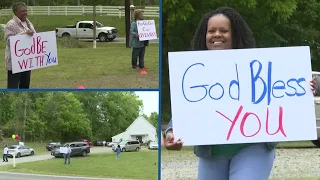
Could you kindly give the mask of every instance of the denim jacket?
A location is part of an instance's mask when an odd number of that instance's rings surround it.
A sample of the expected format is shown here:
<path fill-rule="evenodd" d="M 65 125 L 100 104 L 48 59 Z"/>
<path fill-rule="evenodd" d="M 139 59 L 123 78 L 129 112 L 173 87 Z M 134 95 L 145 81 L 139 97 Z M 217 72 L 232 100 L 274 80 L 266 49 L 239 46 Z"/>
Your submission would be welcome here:
<path fill-rule="evenodd" d="M 204 158 L 208 158 L 211 157 L 211 146 L 209 145 L 200 145 L 198 146 L 194 146 L 194 154 L 198 157 Z M 278 142 L 267 142 L 269 143 L 265 143 L 267 147 L 271 150 L 275 149 L 278 144 Z M 165 134 L 166 136 L 169 130 L 170 132 L 173 128 L 172 127 L 172 119 L 171 119 L 165 132 Z"/>

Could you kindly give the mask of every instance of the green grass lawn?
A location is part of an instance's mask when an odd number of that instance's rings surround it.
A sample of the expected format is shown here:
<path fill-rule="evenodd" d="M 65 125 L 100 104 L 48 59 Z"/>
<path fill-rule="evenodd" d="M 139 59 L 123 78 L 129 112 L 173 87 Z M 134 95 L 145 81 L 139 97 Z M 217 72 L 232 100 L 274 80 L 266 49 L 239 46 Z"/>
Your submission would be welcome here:
<path fill-rule="evenodd" d="M 158 174 L 157 151 L 141 151 L 139 152 L 133 152 L 121 153 L 121 156 L 119 160 L 116 160 L 114 153 L 94 154 L 89 154 L 88 157 L 77 157 L 71 158 L 71 165 L 63 165 L 63 158 L 57 158 L 49 160 L 39 161 L 34 162 L 17 164 L 15 169 L 11 165 L 1 166 L 0 171 L 41 174 L 58 175 L 75 176 L 94 177 L 115 178 L 134 179 L 157 180 Z"/>
<path fill-rule="evenodd" d="M 58 27 L 62 27 L 68 25 L 72 25 L 76 24 L 77 21 L 84 20 L 93 20 L 92 16 L 33 16 L 29 15 L 28 17 L 35 27 L 36 31 L 39 32 L 49 31 L 53 31 Z M 125 17 L 121 17 L 121 18 L 117 17 L 105 16 L 96 16 L 98 21 L 106 26 L 110 26 L 114 27 L 118 29 L 118 36 L 121 37 L 125 37 Z M 0 24 L 5 24 L 13 17 L 11 16 L 1 16 L 0 19 Z M 158 33 L 159 23 L 159 18 L 145 17 L 149 20 L 154 19 L 156 23 L 156 28 Z"/>
<path fill-rule="evenodd" d="M 31 83 L 30 88 L 75 88 L 80 85 L 82 85 L 86 88 L 158 88 L 158 44 L 151 44 L 146 48 L 145 61 L 145 65 L 148 67 L 146 75 L 140 75 L 139 71 L 131 69 L 131 49 L 125 47 L 125 44 L 121 43 L 97 43 L 97 49 L 92 49 L 92 42 L 84 42 L 80 43 L 87 48 L 58 48 L 58 65 L 41 69 L 33 70 L 31 77 Z M 0 63 L 0 88 L 6 88 L 7 75 L 5 69 L 5 64 L 3 58 L 1 58 L 3 63 Z M 0 52 L 0 57 L 5 57 L 4 56 L 4 50 Z"/>

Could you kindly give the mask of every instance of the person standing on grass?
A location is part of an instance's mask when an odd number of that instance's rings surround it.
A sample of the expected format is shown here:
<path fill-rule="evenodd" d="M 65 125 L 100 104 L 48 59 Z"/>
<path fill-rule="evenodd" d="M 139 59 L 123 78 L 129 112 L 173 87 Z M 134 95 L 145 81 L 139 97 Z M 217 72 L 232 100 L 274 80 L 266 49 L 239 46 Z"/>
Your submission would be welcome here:
<path fill-rule="evenodd" d="M 23 35 L 27 35 L 32 36 L 36 32 L 33 25 L 27 18 L 27 7 L 25 3 L 21 2 L 17 2 L 12 5 L 12 9 L 14 14 L 13 18 L 6 24 L 4 31 L 4 38 L 6 42 L 5 58 L 6 62 L 7 78 L 7 88 L 10 89 L 29 89 L 31 76 L 31 71 L 27 71 L 13 74 L 12 71 L 12 63 L 10 45 L 10 36 Z"/>
<path fill-rule="evenodd" d="M 150 45 L 148 40 L 144 41 L 140 41 L 139 38 L 137 23 L 137 21 L 142 20 L 144 20 L 144 11 L 141 9 L 136 9 L 133 14 L 133 16 L 134 20 L 131 23 L 130 30 L 129 47 L 133 48 L 132 49 L 132 68 L 135 69 L 139 70 L 140 69 L 144 69 L 148 68 L 144 65 L 144 59 L 146 46 Z M 137 62 L 139 56 L 139 64 L 138 66 Z"/>
<path fill-rule="evenodd" d="M 103 145 L 105 148 L 106 144 L 106 141 L 103 141 Z"/>
<path fill-rule="evenodd" d="M 116 149 L 116 159 L 119 159 L 120 157 L 120 155 L 121 149 L 119 144 Z"/>
<path fill-rule="evenodd" d="M 67 149 L 67 151 L 64 155 L 64 163 L 65 165 L 67 160 L 68 160 L 68 164 L 70 164 L 70 157 L 71 151 L 72 151 L 70 146 L 69 145 L 68 143 L 66 147 Z"/>
<path fill-rule="evenodd" d="M 3 153 L 3 162 L 8 162 L 8 158 L 7 160 L 8 154 L 8 149 L 7 145 L 5 145 Z"/>

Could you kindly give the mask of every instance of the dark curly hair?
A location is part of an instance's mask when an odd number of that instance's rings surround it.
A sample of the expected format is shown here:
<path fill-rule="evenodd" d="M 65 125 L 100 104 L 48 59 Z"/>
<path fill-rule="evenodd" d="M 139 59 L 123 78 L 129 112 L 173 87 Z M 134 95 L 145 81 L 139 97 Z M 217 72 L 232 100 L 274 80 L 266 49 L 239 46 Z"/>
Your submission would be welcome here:
<path fill-rule="evenodd" d="M 231 24 L 232 40 L 232 49 L 236 49 L 255 48 L 256 44 L 251 30 L 245 21 L 239 13 L 232 8 L 228 7 L 220 7 L 214 11 L 206 14 L 207 15 L 203 16 L 199 24 L 196 32 L 191 43 L 191 46 L 192 50 L 207 50 L 206 43 L 206 36 L 208 24 L 209 19 L 214 16 L 217 15 L 221 14 L 225 16 L 229 19 Z"/>

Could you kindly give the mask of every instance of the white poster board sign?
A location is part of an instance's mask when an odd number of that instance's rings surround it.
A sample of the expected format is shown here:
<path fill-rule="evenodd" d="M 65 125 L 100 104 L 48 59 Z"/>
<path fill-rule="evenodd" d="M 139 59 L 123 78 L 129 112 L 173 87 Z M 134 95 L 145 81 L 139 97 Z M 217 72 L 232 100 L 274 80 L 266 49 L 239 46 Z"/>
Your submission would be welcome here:
<path fill-rule="evenodd" d="M 169 52 L 169 66 L 173 131 L 176 138 L 182 138 L 185 146 L 194 145 L 206 145 L 287 141 L 313 140 L 317 139 L 314 99 L 309 82 L 312 78 L 310 51 L 309 47 L 267 48 L 236 50 L 194 51 L 184 52 Z"/>
<path fill-rule="evenodd" d="M 137 21 L 137 26 L 138 30 L 139 38 L 140 41 L 151 40 L 157 39 L 157 34 L 156 30 L 155 21 L 153 20 L 141 20 Z"/>
<path fill-rule="evenodd" d="M 20 147 L 21 146 L 24 146 L 24 142 L 19 142 Z"/>
<path fill-rule="evenodd" d="M 60 153 L 65 154 L 67 154 L 68 150 L 66 147 L 60 147 L 59 151 L 60 149 Z"/>
<path fill-rule="evenodd" d="M 10 45 L 12 64 L 12 70 L 13 74 L 21 72 L 53 66 L 58 65 L 57 46 L 56 39 L 56 35 L 54 31 L 49 32 L 35 33 L 33 36 L 25 35 L 10 36 Z"/>

